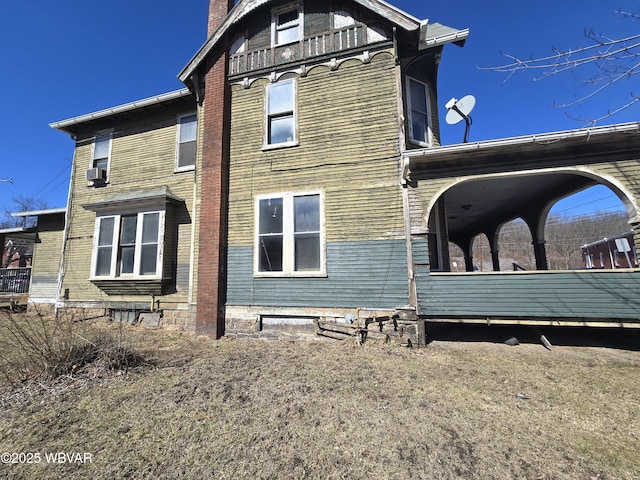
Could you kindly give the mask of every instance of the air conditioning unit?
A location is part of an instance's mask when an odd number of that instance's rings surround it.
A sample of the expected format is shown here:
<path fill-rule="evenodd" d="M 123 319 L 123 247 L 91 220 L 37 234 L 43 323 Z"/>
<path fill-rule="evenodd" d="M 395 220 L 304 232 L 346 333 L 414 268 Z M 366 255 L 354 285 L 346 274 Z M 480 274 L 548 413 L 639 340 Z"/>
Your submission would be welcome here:
<path fill-rule="evenodd" d="M 95 168 L 91 168 L 86 171 L 86 178 L 88 181 L 99 182 L 104 182 L 106 179 L 106 169 L 97 167 Z"/>

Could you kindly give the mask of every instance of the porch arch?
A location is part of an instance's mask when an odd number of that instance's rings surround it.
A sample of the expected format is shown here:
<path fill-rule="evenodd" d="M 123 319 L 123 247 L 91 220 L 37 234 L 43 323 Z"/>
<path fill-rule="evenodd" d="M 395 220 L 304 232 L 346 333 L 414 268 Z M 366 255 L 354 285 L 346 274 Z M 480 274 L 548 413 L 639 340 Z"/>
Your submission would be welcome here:
<path fill-rule="evenodd" d="M 615 194 L 626 209 L 627 222 L 637 230 L 640 226 L 640 212 L 637 201 L 624 185 L 614 177 L 600 174 L 588 168 L 569 167 L 457 177 L 430 199 L 425 215 L 430 230 L 437 229 L 437 235 L 430 235 L 430 250 L 448 249 L 449 241 L 459 246 L 465 254 L 465 268 L 467 272 L 473 271 L 472 250 L 473 239 L 484 233 L 490 242 L 494 270 L 499 268 L 499 233 L 503 225 L 517 218 L 522 218 L 530 229 L 537 270 L 548 270 L 546 249 L 545 226 L 551 209 L 560 201 L 583 190 L 596 185 L 603 185 Z M 450 271 L 449 266 L 443 264 L 441 270 Z M 446 253 L 440 257 L 449 258 Z M 438 244 L 432 244 L 439 239 Z"/>

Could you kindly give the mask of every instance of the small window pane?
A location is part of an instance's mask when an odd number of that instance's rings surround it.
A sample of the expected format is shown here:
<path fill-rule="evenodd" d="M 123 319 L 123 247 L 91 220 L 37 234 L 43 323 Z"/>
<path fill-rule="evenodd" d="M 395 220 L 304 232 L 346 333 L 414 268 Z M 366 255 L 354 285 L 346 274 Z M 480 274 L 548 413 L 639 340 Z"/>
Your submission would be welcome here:
<path fill-rule="evenodd" d="M 318 234 L 304 234 L 295 236 L 295 271 L 316 271 L 320 269 L 320 238 Z"/>
<path fill-rule="evenodd" d="M 141 249 L 141 256 L 140 275 L 155 275 L 157 267 L 156 260 L 157 262 L 157 244 L 151 244 L 149 245 L 143 245 Z"/>
<path fill-rule="evenodd" d="M 111 265 L 111 258 L 112 250 L 110 246 L 108 247 L 99 247 L 97 253 L 96 265 L 95 276 L 106 276 L 110 275 Z"/>
<path fill-rule="evenodd" d="M 121 256 L 120 263 L 121 261 L 121 274 L 132 274 L 134 271 L 135 246 L 126 246 L 121 248 L 120 254 Z"/>
<path fill-rule="evenodd" d="M 111 246 L 113 241 L 113 236 L 114 224 L 115 218 L 102 218 L 100 221 L 100 225 L 98 243 L 99 246 Z"/>
<path fill-rule="evenodd" d="M 288 43 L 292 43 L 298 41 L 299 37 L 299 30 L 297 25 L 295 26 L 284 29 L 278 31 L 277 36 L 277 44 L 280 45 Z"/>
<path fill-rule="evenodd" d="M 271 272 L 282 271 L 283 239 L 282 235 L 261 236 L 259 243 L 259 271 L 264 272 Z"/>
<path fill-rule="evenodd" d="M 298 11 L 299 10 L 295 9 L 290 11 L 285 12 L 278 15 L 278 27 L 286 26 L 289 24 L 296 22 L 297 24 L 298 16 Z"/>
<path fill-rule="evenodd" d="M 178 167 L 182 167 L 191 166 L 195 165 L 196 155 L 196 143 L 194 140 L 193 142 L 181 143 L 179 147 L 179 156 Z"/>
<path fill-rule="evenodd" d="M 294 198 L 294 209 L 295 213 L 294 222 L 294 228 L 295 232 L 316 232 L 320 230 L 320 199 L 319 195 L 311 195 L 307 196 L 299 196 Z"/>
<path fill-rule="evenodd" d="M 121 226 L 121 236 L 120 245 L 131 245 L 135 244 L 136 238 L 136 234 L 137 216 L 126 216 L 122 217 Z"/>
<path fill-rule="evenodd" d="M 269 132 L 269 144 L 273 144 L 293 142 L 294 140 L 294 122 L 292 114 L 286 116 L 278 117 L 270 119 Z"/>
<path fill-rule="evenodd" d="M 159 217 L 159 213 L 151 213 L 143 215 L 143 222 L 142 243 L 158 243 Z"/>
<path fill-rule="evenodd" d="M 411 100 L 412 109 L 421 111 L 426 112 L 427 103 L 426 92 L 424 85 L 418 82 L 410 80 Z"/>
<path fill-rule="evenodd" d="M 293 111 L 294 107 L 293 96 L 293 82 L 281 82 L 269 86 L 268 95 L 268 114 L 275 114 Z"/>
<path fill-rule="evenodd" d="M 110 139 L 110 135 L 106 135 L 104 136 L 100 136 L 95 138 L 94 145 L 93 159 L 108 158 L 109 154 Z"/>
<path fill-rule="evenodd" d="M 180 142 L 192 141 L 196 139 L 197 127 L 197 122 L 196 115 L 189 115 L 191 116 L 182 117 L 180 120 Z"/>
<path fill-rule="evenodd" d="M 260 235 L 264 234 L 283 233 L 283 218 L 282 214 L 283 210 L 283 198 L 275 198 L 273 199 L 260 200 L 259 213 L 260 222 L 259 231 Z"/>
<path fill-rule="evenodd" d="M 413 140 L 417 141 L 426 142 L 428 141 L 427 134 L 427 116 L 421 113 L 416 111 L 412 111 L 412 132 Z"/>

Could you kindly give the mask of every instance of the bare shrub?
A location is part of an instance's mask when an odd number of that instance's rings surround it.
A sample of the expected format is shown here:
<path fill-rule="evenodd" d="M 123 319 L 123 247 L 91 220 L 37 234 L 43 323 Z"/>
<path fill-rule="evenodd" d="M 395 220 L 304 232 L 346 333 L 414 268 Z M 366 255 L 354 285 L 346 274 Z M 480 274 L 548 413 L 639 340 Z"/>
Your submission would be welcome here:
<path fill-rule="evenodd" d="M 145 362 L 144 356 L 125 342 L 123 338 L 122 329 L 100 329 L 88 324 L 63 318 L 49 319 L 42 315 L 19 315 L 6 311 L 0 311 L 0 378 L 12 385 L 36 377 L 49 380 L 78 372 L 88 365 L 105 370 L 125 371 Z"/>

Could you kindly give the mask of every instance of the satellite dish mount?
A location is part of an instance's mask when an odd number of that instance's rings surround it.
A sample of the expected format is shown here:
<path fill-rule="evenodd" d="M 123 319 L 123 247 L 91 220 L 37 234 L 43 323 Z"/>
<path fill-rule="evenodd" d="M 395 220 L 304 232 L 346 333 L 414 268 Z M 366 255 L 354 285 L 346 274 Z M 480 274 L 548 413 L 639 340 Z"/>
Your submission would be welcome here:
<path fill-rule="evenodd" d="M 466 125 L 463 143 L 467 143 L 468 141 L 469 132 L 472 121 L 470 114 L 474 107 L 477 99 L 471 95 L 467 95 L 459 100 L 455 98 L 453 98 L 445 105 L 448 111 L 446 118 L 446 122 L 451 125 L 456 124 L 463 120 L 465 120 Z"/>

